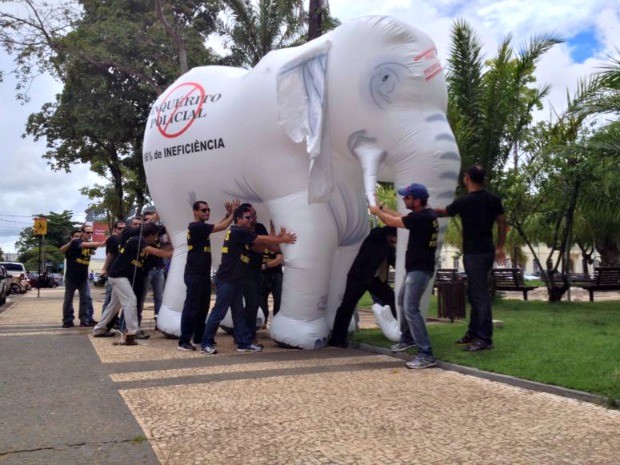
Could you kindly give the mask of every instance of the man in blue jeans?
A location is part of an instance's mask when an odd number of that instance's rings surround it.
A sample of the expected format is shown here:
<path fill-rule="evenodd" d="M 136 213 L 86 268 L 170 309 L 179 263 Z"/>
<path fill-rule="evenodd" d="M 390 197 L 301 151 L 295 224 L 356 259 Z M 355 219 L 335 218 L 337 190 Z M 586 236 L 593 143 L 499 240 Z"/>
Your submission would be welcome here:
<path fill-rule="evenodd" d="M 217 353 L 215 346 L 215 336 L 220 323 L 226 314 L 229 307 L 231 308 L 234 330 L 234 336 L 239 352 L 259 352 L 263 350 L 261 345 L 252 344 L 251 334 L 244 315 L 243 300 L 243 284 L 246 273 L 245 269 L 250 260 L 248 253 L 250 249 L 261 251 L 266 247 L 275 246 L 282 243 L 292 244 L 296 242 L 296 236 L 282 227 L 279 235 L 259 236 L 251 230 L 252 220 L 252 209 L 247 206 L 240 206 L 235 210 L 233 215 L 235 224 L 228 229 L 222 248 L 222 255 L 221 262 L 216 275 L 216 302 L 208 317 L 202 340 L 202 352 L 207 355 L 213 355 Z"/>
<path fill-rule="evenodd" d="M 504 244 L 506 235 L 506 220 L 501 200 L 483 187 L 485 172 L 481 165 L 474 165 L 465 170 L 464 183 L 468 194 L 457 199 L 444 209 L 434 209 L 438 216 L 461 216 L 463 239 L 464 265 L 468 283 L 468 297 L 471 307 L 470 322 L 466 334 L 454 343 L 467 345 L 463 350 L 471 352 L 493 349 L 493 329 L 491 299 L 488 287 L 488 277 L 494 262 L 505 264 Z M 497 246 L 494 247 L 492 230 L 494 223 L 497 223 Z"/>
<path fill-rule="evenodd" d="M 414 342 L 418 349 L 417 355 L 410 361 L 406 363 L 407 367 L 413 369 L 421 369 L 433 367 L 437 365 L 431 346 L 423 315 L 420 310 L 420 301 L 428 285 L 433 277 L 435 265 L 435 254 L 438 236 L 438 226 L 437 215 L 427 205 L 429 194 L 427 188 L 421 184 L 414 183 L 398 190 L 398 194 L 403 196 L 403 200 L 407 209 L 412 210 L 406 217 L 386 208 L 383 204 L 369 207 L 370 212 L 377 217 L 388 226 L 409 229 L 409 236 L 405 260 L 406 275 L 405 280 L 400 290 L 398 300 L 408 326 L 409 332 L 403 329 L 400 344 L 412 347 Z"/>
<path fill-rule="evenodd" d="M 65 277 L 65 292 L 63 304 L 63 328 L 69 328 L 74 327 L 74 309 L 72 303 L 76 289 L 79 294 L 79 318 L 81 327 L 90 327 L 95 326 L 96 322 L 89 313 L 89 308 L 92 304 L 88 279 L 88 273 L 90 262 L 90 258 L 95 248 L 100 247 L 105 245 L 105 241 L 101 242 L 92 242 L 93 231 L 91 226 L 87 226 L 73 230 L 70 241 L 59 248 L 65 254 L 67 263 Z"/>

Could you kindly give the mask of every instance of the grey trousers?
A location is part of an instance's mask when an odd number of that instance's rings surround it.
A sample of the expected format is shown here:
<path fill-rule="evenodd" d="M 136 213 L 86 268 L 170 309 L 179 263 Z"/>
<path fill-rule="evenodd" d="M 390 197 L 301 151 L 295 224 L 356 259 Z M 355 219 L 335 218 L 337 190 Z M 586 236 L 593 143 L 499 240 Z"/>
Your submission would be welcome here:
<path fill-rule="evenodd" d="M 111 300 L 103 310 L 103 314 L 99 322 L 92 331 L 95 333 L 102 332 L 107 330 L 107 326 L 122 308 L 123 311 L 127 334 L 134 335 L 138 333 L 139 329 L 137 310 L 137 299 L 130 282 L 127 278 L 122 277 L 118 278 L 107 278 L 112 287 Z"/>

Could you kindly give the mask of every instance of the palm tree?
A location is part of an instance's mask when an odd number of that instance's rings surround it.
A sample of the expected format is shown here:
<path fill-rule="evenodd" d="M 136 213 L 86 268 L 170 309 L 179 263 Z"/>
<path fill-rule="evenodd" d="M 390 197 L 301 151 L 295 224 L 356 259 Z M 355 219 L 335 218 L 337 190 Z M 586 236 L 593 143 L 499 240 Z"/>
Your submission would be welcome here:
<path fill-rule="evenodd" d="M 448 115 L 458 142 L 463 166 L 479 163 L 487 170 L 488 183 L 495 188 L 497 175 L 501 172 L 511 152 L 524 135 L 532 121 L 532 111 L 541 105 L 541 100 L 551 89 L 546 85 L 539 88 L 531 88 L 537 62 L 551 47 L 562 41 L 548 33 L 534 37 L 518 51 L 514 51 L 511 45 L 512 38 L 509 34 L 501 44 L 495 58 L 484 61 L 481 42 L 470 26 L 464 20 L 457 20 L 452 27 L 451 38 L 451 49 L 447 73 L 449 96 Z"/>
<path fill-rule="evenodd" d="M 303 0 L 257 0 L 222 0 L 225 8 L 227 19 L 219 21 L 218 28 L 227 48 L 232 52 L 225 60 L 225 64 L 247 67 L 253 67 L 270 51 L 282 48 L 299 45 L 319 34 L 326 32 L 338 26 L 340 22 L 329 14 L 328 2 L 324 0 L 321 5 L 312 5 L 313 18 L 303 9 Z M 320 15 L 321 21 L 320 30 L 313 29 L 313 37 L 309 37 L 309 22 L 311 18 L 316 23 L 316 15 Z"/>
<path fill-rule="evenodd" d="M 219 20 L 218 29 L 231 53 L 228 62 L 234 65 L 246 67 L 253 67 L 268 53 L 273 50 L 302 43 L 307 32 L 306 14 L 301 0 L 259 0 L 257 4 L 251 0 L 223 0 L 227 20 Z"/>

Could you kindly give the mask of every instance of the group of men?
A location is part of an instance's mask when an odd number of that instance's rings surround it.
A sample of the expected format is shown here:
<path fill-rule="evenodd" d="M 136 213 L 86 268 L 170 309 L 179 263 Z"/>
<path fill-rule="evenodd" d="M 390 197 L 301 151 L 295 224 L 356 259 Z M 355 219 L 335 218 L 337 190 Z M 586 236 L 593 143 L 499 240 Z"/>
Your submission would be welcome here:
<path fill-rule="evenodd" d="M 417 346 L 417 354 L 406 364 L 409 369 L 432 368 L 436 363 L 420 305 L 422 297 L 433 278 L 439 229 L 438 216 L 460 216 L 462 224 L 464 261 L 471 311 L 468 331 L 455 343 L 465 345 L 464 350 L 475 352 L 494 348 L 491 300 L 487 286 L 487 279 L 494 262 L 505 263 L 506 222 L 501 200 L 484 188 L 484 169 L 478 164 L 465 170 L 463 181 L 468 192 L 443 209 L 428 206 L 429 192 L 424 185 L 415 183 L 397 190 L 410 214 L 403 216 L 381 204 L 368 207 L 386 226 L 374 228 L 364 242 L 348 274 L 344 297 L 337 311 L 329 345 L 346 348 L 348 329 L 357 303 L 365 291 L 369 291 L 375 301 L 388 306 L 396 317 L 395 293 L 387 282 L 387 267 L 393 264 L 397 228 L 407 229 L 409 233 L 405 262 L 405 280 L 399 291 L 397 302 L 401 312 L 401 340 L 391 348 L 397 353 Z M 187 291 L 181 319 L 181 333 L 178 344 L 178 350 L 195 351 L 198 344 L 205 355 L 217 354 L 215 336 L 218 328 L 230 307 L 233 323 L 233 333 L 238 352 L 260 352 L 263 347 L 255 342 L 258 307 L 262 307 L 266 321 L 268 314 L 266 289 L 272 289 L 274 297 L 274 314 L 278 312 L 282 282 L 282 254 L 278 245 L 296 243 L 296 235 L 283 227 L 276 235 L 272 224 L 271 233 L 258 221 L 253 205 L 234 200 L 225 204 L 226 216 L 216 224 L 209 223 L 211 209 L 206 201 L 196 201 L 192 206 L 194 221 L 188 224 L 188 249 L 184 277 Z M 67 256 L 66 292 L 63 307 L 63 327 L 73 327 L 72 299 L 76 289 L 80 294 L 80 326 L 94 326 L 93 334 L 98 337 L 113 335 L 111 328 L 121 307 L 124 318 L 121 344 L 132 345 L 140 334 L 140 310 L 149 281 L 155 293 L 155 314 L 157 318 L 163 290 L 163 259 L 172 256 L 172 248 L 158 243 L 163 231 L 154 221 L 158 218 L 153 210 L 144 224 L 136 218 L 128 228 L 123 222 L 115 222 L 113 234 L 107 239 L 107 253 L 104 268 L 108 281 L 102 319 L 97 323 L 93 318 L 88 279 L 88 264 L 93 250 L 106 242 L 92 242 L 92 228 L 86 226 L 73 232 L 71 241 L 60 248 Z M 216 303 L 209 313 L 212 262 L 210 234 L 226 231 L 219 268 L 216 274 Z M 493 240 L 493 224 L 497 224 L 497 247 Z"/>
<path fill-rule="evenodd" d="M 179 350 L 195 351 L 198 344 L 205 355 L 216 355 L 215 336 L 218 328 L 230 307 L 233 323 L 233 333 L 238 352 L 261 352 L 263 347 L 255 343 L 257 314 L 260 305 L 267 319 L 268 314 L 266 290 L 270 289 L 274 294 L 274 314 L 278 312 L 282 278 L 282 258 L 279 244 L 285 243 L 290 244 L 296 242 L 296 235 L 282 227 L 277 235 L 273 229 L 270 235 L 263 224 L 257 222 L 256 210 L 249 204 L 241 204 L 236 200 L 226 203 L 227 216 L 216 224 L 207 223 L 211 211 L 207 201 L 198 201 L 193 204 L 194 221 L 188 225 L 188 250 L 184 278 L 187 290 L 181 320 L 181 334 L 178 345 Z M 211 257 L 210 235 L 225 230 L 226 234 L 222 248 L 221 263 L 216 274 L 216 301 L 207 318 L 211 288 Z"/>
<path fill-rule="evenodd" d="M 420 303 L 423 295 L 433 278 L 438 234 L 438 216 L 461 216 L 463 239 L 464 265 L 468 281 L 468 296 L 471 307 L 470 321 L 466 334 L 454 343 L 464 345 L 464 350 L 474 352 L 493 349 L 493 329 L 491 299 L 487 285 L 488 276 L 495 260 L 501 264 L 505 262 L 504 244 L 506 233 L 506 222 L 501 200 L 484 188 L 484 170 L 479 164 L 466 169 L 463 179 L 467 194 L 457 199 L 444 209 L 433 209 L 428 206 L 429 193 L 424 185 L 415 183 L 398 190 L 406 207 L 412 212 L 405 216 L 391 210 L 382 204 L 369 207 L 370 212 L 387 225 L 384 236 L 390 238 L 391 228 L 402 228 L 410 230 L 405 261 L 405 280 L 399 291 L 398 304 L 402 312 L 400 341 L 392 347 L 392 351 L 401 352 L 417 346 L 417 354 L 405 364 L 409 369 L 433 368 L 436 364 Z M 370 274 L 366 274 L 366 282 L 356 286 L 350 271 L 344 301 L 338 309 L 329 345 L 347 347 L 346 337 L 354 306 L 366 289 L 373 293 L 373 284 L 369 279 Z M 497 224 L 497 246 L 493 246 L 493 224 Z M 363 243 L 360 253 L 364 251 Z"/>
<path fill-rule="evenodd" d="M 81 326 L 94 327 L 93 331 L 94 337 L 107 337 L 116 335 L 112 328 L 116 325 L 122 330 L 121 345 L 134 345 L 136 338 L 149 338 L 139 327 L 141 312 L 149 283 L 152 283 L 156 315 L 159 309 L 163 292 L 163 258 L 169 258 L 173 252 L 169 246 L 162 248 L 160 240 L 164 235 L 163 227 L 157 224 L 158 219 L 155 210 L 144 212 L 146 223 L 140 215 L 133 217 L 128 227 L 123 220 L 115 222 L 112 233 L 105 241 L 97 242 L 92 241 L 93 227 L 86 225 L 73 231 L 70 241 L 60 248 L 66 254 L 67 267 L 65 281 L 65 297 L 63 305 L 63 328 L 73 327 L 74 312 L 72 302 L 76 289 L 79 294 L 80 302 L 79 317 Z M 92 300 L 88 283 L 88 270 L 91 255 L 95 253 L 95 249 L 106 245 L 106 257 L 101 274 L 107 276 L 106 291 L 101 321 L 94 320 Z M 118 318 L 121 308 L 123 312 L 119 322 Z"/>

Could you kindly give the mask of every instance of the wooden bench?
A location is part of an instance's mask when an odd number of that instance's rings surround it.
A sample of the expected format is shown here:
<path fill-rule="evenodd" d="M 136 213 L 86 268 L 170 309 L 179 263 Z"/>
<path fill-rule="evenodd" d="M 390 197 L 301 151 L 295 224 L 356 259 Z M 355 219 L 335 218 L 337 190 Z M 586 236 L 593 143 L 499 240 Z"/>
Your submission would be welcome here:
<path fill-rule="evenodd" d="M 592 303 L 594 301 L 593 296 L 595 291 L 620 291 L 620 267 L 599 267 L 594 269 L 594 274 L 589 283 L 581 283 L 577 286 L 587 290 L 588 290 L 590 299 L 589 299 Z"/>
<path fill-rule="evenodd" d="M 536 289 L 539 286 L 527 286 L 524 281 L 523 272 L 520 268 L 493 268 L 491 277 L 492 281 L 493 293 L 498 290 L 507 291 L 522 291 L 524 300 L 528 300 L 527 293 L 532 290 Z"/>

